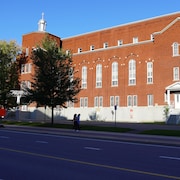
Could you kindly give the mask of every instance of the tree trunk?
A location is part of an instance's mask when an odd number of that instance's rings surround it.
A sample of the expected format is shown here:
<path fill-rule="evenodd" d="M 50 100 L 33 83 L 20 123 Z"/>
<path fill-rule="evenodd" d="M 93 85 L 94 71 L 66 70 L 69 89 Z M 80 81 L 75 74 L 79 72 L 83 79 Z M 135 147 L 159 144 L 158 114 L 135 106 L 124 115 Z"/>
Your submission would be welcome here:
<path fill-rule="evenodd" d="M 54 106 L 52 104 L 52 108 L 51 121 L 51 122 L 52 127 L 54 123 Z"/>

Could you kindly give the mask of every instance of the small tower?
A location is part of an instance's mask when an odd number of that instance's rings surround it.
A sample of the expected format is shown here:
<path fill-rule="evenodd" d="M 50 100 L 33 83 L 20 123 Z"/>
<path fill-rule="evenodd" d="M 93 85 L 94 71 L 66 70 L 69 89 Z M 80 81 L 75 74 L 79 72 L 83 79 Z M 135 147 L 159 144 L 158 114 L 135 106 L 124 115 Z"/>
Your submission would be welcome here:
<path fill-rule="evenodd" d="M 42 13 L 42 19 L 39 20 L 38 25 L 38 31 L 44 32 L 45 30 L 46 32 L 46 26 L 47 24 L 45 20 L 44 19 L 44 13 Z"/>

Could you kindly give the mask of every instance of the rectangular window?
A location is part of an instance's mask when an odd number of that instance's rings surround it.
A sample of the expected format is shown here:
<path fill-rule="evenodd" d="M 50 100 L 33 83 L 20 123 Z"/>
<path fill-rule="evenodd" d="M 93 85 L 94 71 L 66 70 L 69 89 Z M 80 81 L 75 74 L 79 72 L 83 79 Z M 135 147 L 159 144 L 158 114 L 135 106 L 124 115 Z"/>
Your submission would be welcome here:
<path fill-rule="evenodd" d="M 31 73 L 32 65 L 33 64 L 28 63 L 26 64 L 22 64 L 21 67 L 21 74 L 27 73 Z"/>
<path fill-rule="evenodd" d="M 90 47 L 90 51 L 93 51 L 95 49 L 94 45 L 91 45 Z"/>
<path fill-rule="evenodd" d="M 101 96 L 98 96 L 94 97 L 94 107 L 103 107 L 103 97 Z"/>
<path fill-rule="evenodd" d="M 81 96 L 80 101 L 80 107 L 84 107 L 84 100 Z"/>
<path fill-rule="evenodd" d="M 70 101 L 67 102 L 67 107 L 72 108 L 70 107 L 74 107 L 74 103 Z"/>
<path fill-rule="evenodd" d="M 103 48 L 108 48 L 108 42 L 106 42 L 103 44 Z"/>
<path fill-rule="evenodd" d="M 127 106 L 132 106 L 132 97 L 133 96 L 129 95 L 127 97 Z"/>
<path fill-rule="evenodd" d="M 133 106 L 137 106 L 137 95 L 133 95 Z"/>
<path fill-rule="evenodd" d="M 130 60 L 129 63 L 129 85 L 136 85 L 136 61 L 134 60 Z"/>
<path fill-rule="evenodd" d="M 32 65 L 29 63 L 25 65 L 25 73 L 31 73 L 31 69 Z"/>
<path fill-rule="evenodd" d="M 178 81 L 179 79 L 179 67 L 174 67 L 173 70 L 173 79 L 174 81 Z"/>
<path fill-rule="evenodd" d="M 88 67 L 84 66 L 82 68 L 82 88 L 85 89 L 87 88 L 87 68 Z"/>
<path fill-rule="evenodd" d="M 99 107 L 103 107 L 103 97 L 101 95 L 99 98 Z"/>
<path fill-rule="evenodd" d="M 128 95 L 127 98 L 127 106 L 137 106 L 138 104 L 137 100 L 137 98 L 138 100 L 137 95 Z"/>
<path fill-rule="evenodd" d="M 154 99 L 152 94 L 148 94 L 147 97 L 147 105 L 149 106 L 153 106 L 154 102 Z"/>
<path fill-rule="evenodd" d="M 110 105 L 111 107 L 114 106 L 114 96 L 110 96 Z"/>
<path fill-rule="evenodd" d="M 81 53 L 82 52 L 82 48 L 78 48 L 78 53 Z"/>
<path fill-rule="evenodd" d="M 22 111 L 28 111 L 28 106 L 26 105 L 22 105 L 21 108 Z"/>
<path fill-rule="evenodd" d="M 113 62 L 112 65 L 112 86 L 118 86 L 118 63 L 117 62 Z"/>
<path fill-rule="evenodd" d="M 25 72 L 25 64 L 22 64 L 21 67 L 21 74 L 24 74 Z"/>
<path fill-rule="evenodd" d="M 85 97 L 84 100 L 84 107 L 88 107 L 88 97 Z"/>
<path fill-rule="evenodd" d="M 138 43 L 138 37 L 133 37 L 133 43 Z"/>
<path fill-rule="evenodd" d="M 98 107 L 98 97 L 94 97 L 94 107 Z"/>
<path fill-rule="evenodd" d="M 115 96 L 115 105 L 119 106 L 119 96 Z"/>
<path fill-rule="evenodd" d="M 80 100 L 80 107 L 84 107 L 82 108 L 87 107 L 88 107 L 88 97 L 81 97 Z"/>
<path fill-rule="evenodd" d="M 70 50 L 66 50 L 66 55 L 69 55 L 70 54 Z"/>
<path fill-rule="evenodd" d="M 147 84 L 152 84 L 153 82 L 153 63 L 152 62 L 148 62 L 147 65 Z"/>
<path fill-rule="evenodd" d="M 24 55 L 29 56 L 29 48 L 26 48 L 26 54 Z"/>
<path fill-rule="evenodd" d="M 119 106 L 119 96 L 110 96 L 110 107 L 114 107 L 115 105 Z"/>
<path fill-rule="evenodd" d="M 123 44 L 123 40 L 118 40 L 118 46 L 124 45 Z"/>
<path fill-rule="evenodd" d="M 101 88 L 102 86 L 102 65 L 100 64 L 99 63 L 96 67 L 96 88 Z"/>

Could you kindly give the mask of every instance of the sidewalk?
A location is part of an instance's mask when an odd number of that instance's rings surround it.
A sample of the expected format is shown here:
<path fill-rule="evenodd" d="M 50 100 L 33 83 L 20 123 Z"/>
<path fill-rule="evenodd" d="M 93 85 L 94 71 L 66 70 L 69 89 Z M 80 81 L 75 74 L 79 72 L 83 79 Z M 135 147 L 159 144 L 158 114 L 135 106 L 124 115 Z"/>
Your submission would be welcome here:
<path fill-rule="evenodd" d="M 116 126 L 125 128 L 129 128 L 133 129 L 133 130 L 127 133 L 104 132 L 97 131 L 81 130 L 77 132 L 72 129 L 68 129 L 40 127 L 23 126 L 9 125 L 5 125 L 5 128 L 1 128 L 0 130 L 9 130 L 25 132 L 38 133 L 48 134 L 55 135 L 66 136 L 82 138 L 88 138 L 92 139 L 94 138 L 104 140 L 109 140 L 133 143 L 141 143 L 161 145 L 176 146 L 180 147 L 180 137 L 161 136 L 151 135 L 147 135 L 137 134 L 137 132 L 154 129 L 165 129 L 176 130 L 180 130 L 180 126 L 172 125 L 164 125 L 144 124 L 124 123 L 117 123 Z M 98 123 L 97 121 L 96 125 L 93 121 L 93 125 L 110 126 L 109 122 L 107 123 Z M 86 123 L 86 125 L 90 125 L 89 122 L 81 122 L 81 126 Z M 71 122 L 66 122 L 69 123 L 73 123 Z"/>

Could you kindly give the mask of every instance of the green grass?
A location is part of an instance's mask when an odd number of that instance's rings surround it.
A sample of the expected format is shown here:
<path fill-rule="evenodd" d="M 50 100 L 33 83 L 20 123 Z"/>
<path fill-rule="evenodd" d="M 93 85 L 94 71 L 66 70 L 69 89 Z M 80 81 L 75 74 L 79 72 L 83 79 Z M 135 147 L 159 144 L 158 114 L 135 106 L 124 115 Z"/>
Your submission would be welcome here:
<path fill-rule="evenodd" d="M 42 127 L 61 128 L 68 129 L 72 129 L 73 127 L 73 125 L 71 124 L 53 124 L 53 127 L 51 123 L 32 122 L 17 121 L 3 121 L 4 126 L 6 124 L 12 125 L 27 126 Z M 127 128 L 115 127 L 99 126 L 83 125 L 82 127 L 81 125 L 81 130 L 88 130 L 97 131 L 112 132 L 116 132 L 123 133 L 132 131 L 134 129 Z M 171 136 L 175 136 L 180 137 L 180 130 L 161 130 L 157 129 L 155 130 L 149 130 L 141 132 L 139 132 L 139 134 L 156 135 Z"/>
<path fill-rule="evenodd" d="M 180 130 L 160 130 L 157 129 L 153 130 L 149 130 L 141 132 L 140 134 L 155 135 L 171 136 L 175 136 L 180 137 Z"/>
<path fill-rule="evenodd" d="M 60 128 L 68 129 L 72 129 L 73 127 L 73 125 L 71 124 L 54 124 L 52 125 L 51 123 L 47 123 L 31 122 L 15 121 L 3 121 L 4 126 L 6 124 L 13 125 L 26 126 L 43 127 Z M 93 126 L 88 125 L 84 125 L 80 127 L 82 131 L 83 130 L 88 130 L 97 131 L 114 132 L 121 132 L 121 133 L 130 131 L 133 129 L 128 128 L 112 127 Z"/>

